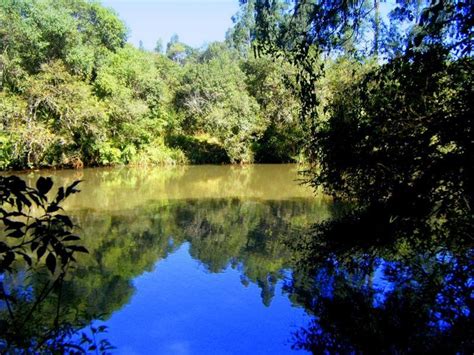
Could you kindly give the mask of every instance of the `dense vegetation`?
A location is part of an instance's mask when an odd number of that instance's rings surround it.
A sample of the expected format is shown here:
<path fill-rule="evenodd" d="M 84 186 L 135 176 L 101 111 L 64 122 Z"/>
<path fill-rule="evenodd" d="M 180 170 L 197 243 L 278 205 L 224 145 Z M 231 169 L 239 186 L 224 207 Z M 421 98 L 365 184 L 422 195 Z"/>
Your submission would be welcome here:
<path fill-rule="evenodd" d="M 456 1 L 399 1 L 395 3 L 379 1 L 297 1 L 293 2 L 245 0 L 256 24 L 253 36 L 258 51 L 285 58 L 297 68 L 297 87 L 309 133 L 307 179 L 313 186 L 320 187 L 333 196 L 353 203 L 346 211 L 332 220 L 316 224 L 308 236 L 294 241 L 299 260 L 296 267 L 313 275 L 309 285 L 294 279 L 288 286 L 301 303 L 314 312 L 315 318 L 310 326 L 297 332 L 295 347 L 317 353 L 472 352 L 472 315 L 472 289 L 472 252 L 474 244 L 473 181 L 474 150 L 472 128 L 474 90 L 473 81 L 473 36 L 474 10 L 472 2 Z M 380 273 L 394 288 L 379 298 L 373 282 Z M 328 65 L 327 57 L 331 58 L 333 66 Z"/>
<path fill-rule="evenodd" d="M 300 152 L 301 130 L 297 117 L 299 105 L 291 88 L 293 73 L 291 66 L 264 58 L 256 59 L 237 49 L 229 42 L 212 44 L 198 51 L 180 42 L 178 36 L 173 36 L 167 46 L 166 54 L 161 54 L 161 45 L 152 53 L 126 43 L 127 29 L 114 12 L 95 2 L 81 1 L 8 1 L 0 3 L 0 169 L 44 167 L 74 167 L 122 164 L 153 164 L 247 162 L 287 162 L 296 160 Z"/>
<path fill-rule="evenodd" d="M 17 176 L 0 176 L 0 221 L 4 229 L 4 235 L 0 244 L 0 348 L 3 353 L 19 352 L 36 353 L 83 353 L 94 350 L 104 353 L 112 347 L 106 339 L 96 340 L 95 335 L 104 331 L 106 327 L 91 330 L 94 336 L 90 337 L 85 334 L 80 338 L 73 335 L 89 324 L 83 318 L 65 319 L 64 315 L 69 313 L 63 306 L 62 290 L 69 270 L 73 269 L 79 253 L 88 253 L 87 249 L 80 244 L 80 237 L 73 234 L 74 225 L 71 219 L 63 213 L 62 204 L 67 197 L 78 192 L 77 186 L 81 181 L 76 181 L 65 187 L 59 187 L 56 194 L 51 196 L 53 183 L 51 178 L 39 177 L 34 186 L 30 186 Z"/>
<path fill-rule="evenodd" d="M 473 100 L 473 5 L 462 1 L 385 3 L 373 1 L 340 2 L 339 6 L 321 1 L 303 1 L 290 4 L 280 1 L 245 1 L 245 7 L 250 9 L 255 23 L 253 35 L 257 51 L 285 58 L 297 68 L 297 86 L 309 138 L 307 149 L 309 165 L 308 180 L 315 186 L 322 186 L 326 192 L 338 198 L 356 201 L 358 209 L 377 213 L 380 221 L 403 226 L 414 218 L 426 222 L 436 231 L 443 224 L 464 225 L 465 229 L 443 234 L 448 240 L 450 235 L 472 241 L 468 231 L 472 224 L 474 147 L 472 134 Z M 386 15 L 382 17 L 381 5 Z"/>

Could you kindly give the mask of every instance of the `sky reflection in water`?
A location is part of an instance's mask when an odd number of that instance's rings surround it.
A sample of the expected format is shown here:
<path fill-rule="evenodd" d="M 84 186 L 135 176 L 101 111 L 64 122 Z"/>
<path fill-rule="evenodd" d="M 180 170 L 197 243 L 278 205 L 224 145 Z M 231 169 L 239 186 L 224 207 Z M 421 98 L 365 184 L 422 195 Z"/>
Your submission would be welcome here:
<path fill-rule="evenodd" d="M 107 322 L 111 332 L 109 338 L 121 354 L 169 353 L 192 354 L 280 353 L 290 352 L 290 335 L 309 320 L 303 309 L 293 307 L 287 297 L 281 294 L 281 281 L 276 285 L 276 296 L 268 307 L 262 303 L 258 286 L 252 283 L 245 288 L 240 281 L 240 272 L 229 267 L 219 273 L 210 273 L 201 265 L 189 256 L 189 244 L 184 244 L 180 249 L 158 264 L 153 272 L 147 273 L 135 279 L 133 283 L 137 290 L 130 303 L 110 318 Z"/>
<path fill-rule="evenodd" d="M 344 209 L 323 196 L 314 197 L 310 190 L 297 183 L 296 167 L 291 165 L 250 166 L 252 167 L 209 166 L 150 169 L 86 169 L 80 172 L 60 171 L 54 176 L 61 185 L 79 178 L 85 179 L 81 193 L 70 200 L 67 210 L 81 227 L 80 233 L 90 252 L 79 259 L 77 267 L 66 281 L 63 291 L 68 307 L 90 315 L 105 313 L 105 323 L 109 328 L 108 338 L 121 354 L 186 354 L 289 353 L 294 347 L 319 353 L 324 352 L 425 351 L 432 349 L 469 351 L 472 345 L 473 270 L 472 247 L 457 242 L 441 248 L 436 235 L 428 237 L 415 229 L 398 230 L 399 238 L 392 243 L 381 242 L 368 248 L 350 242 L 356 234 L 372 233 L 379 230 L 372 217 L 355 222 L 350 219 L 324 223 L 339 216 Z M 34 181 L 36 174 L 25 176 Z M 329 243 L 320 236 L 330 236 Z"/>

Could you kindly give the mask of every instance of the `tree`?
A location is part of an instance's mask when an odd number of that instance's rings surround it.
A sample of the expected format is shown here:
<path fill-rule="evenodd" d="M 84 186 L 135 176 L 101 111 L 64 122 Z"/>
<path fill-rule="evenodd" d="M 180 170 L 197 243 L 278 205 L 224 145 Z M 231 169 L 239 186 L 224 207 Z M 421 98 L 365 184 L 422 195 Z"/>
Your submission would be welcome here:
<path fill-rule="evenodd" d="M 295 84 L 295 70 L 291 65 L 282 60 L 273 60 L 269 57 L 249 58 L 241 64 L 245 76 L 249 93 L 256 99 L 260 109 L 260 115 L 265 118 L 267 124 L 262 135 L 257 141 L 254 147 L 256 162 L 265 163 L 293 162 L 298 160 L 303 148 L 304 129 L 299 119 L 300 109 L 298 98 L 293 89 Z"/>
<path fill-rule="evenodd" d="M 8 77 L 10 72 L 14 73 L 18 66 L 30 73 L 38 72 L 42 64 L 51 60 L 62 59 L 74 73 L 90 77 L 107 53 L 116 50 L 125 44 L 127 33 L 125 26 L 112 11 L 103 7 L 96 3 L 89 3 L 81 0 L 72 3 L 68 1 L 17 1 L 7 0 L 0 3 L 0 21 L 8 25 L 8 30 L 0 31 L 0 50 L 4 58 L 15 59 L 15 67 L 11 67 L 4 75 Z"/>
<path fill-rule="evenodd" d="M 226 52 L 215 52 L 217 57 L 203 56 L 209 60 L 189 67 L 184 75 L 181 88 L 177 93 L 177 105 L 184 114 L 183 126 L 189 132 L 203 132 L 217 138 L 219 142 L 224 148 L 232 162 L 253 162 L 252 144 L 260 134 L 265 124 L 258 111 L 258 106 L 254 98 L 247 94 L 244 74 L 230 53 Z"/>
<path fill-rule="evenodd" d="M 7 1 L 1 2 L 0 21 L 8 31 L 0 31 L 0 102 L 1 112 L 0 153 L 0 169 L 60 166 L 80 168 L 86 165 L 106 165 L 135 162 L 160 164 L 185 160 L 181 152 L 164 146 L 164 130 L 176 125 L 176 116 L 172 103 L 172 82 L 176 82 L 179 73 L 176 67 L 153 54 L 131 48 L 125 44 L 126 34 L 125 26 L 113 11 L 104 8 L 98 4 L 84 1 Z"/>
<path fill-rule="evenodd" d="M 161 38 L 159 38 L 156 42 L 154 50 L 155 52 L 161 54 L 163 51 L 163 42 Z"/>
<path fill-rule="evenodd" d="M 337 93 L 321 108 L 323 98 L 317 84 L 324 74 L 324 67 L 317 64 L 318 58 L 327 53 L 336 53 L 343 47 L 348 30 L 355 39 L 360 34 L 361 24 L 366 15 L 362 11 L 364 2 L 343 2 L 338 6 L 325 2 L 303 2 L 295 4 L 289 20 L 277 26 L 270 14 L 271 2 L 258 2 L 256 7 L 258 47 L 274 53 L 283 51 L 299 71 L 298 80 L 303 112 L 310 125 L 309 156 L 312 167 L 310 178 L 314 186 L 322 184 L 330 194 L 358 200 L 364 206 L 380 203 L 398 209 L 396 213 L 422 211 L 429 215 L 433 210 L 424 205 L 428 200 L 432 209 L 438 203 L 449 204 L 451 209 L 457 209 L 464 198 L 470 199 L 470 173 L 457 175 L 453 171 L 471 172 L 472 146 L 466 142 L 471 140 L 469 99 L 472 95 L 471 78 L 466 74 L 471 68 L 470 50 L 473 40 L 466 26 L 472 16 L 472 5 L 455 1 L 443 4 L 425 4 L 421 11 L 416 12 L 411 3 L 397 4 L 391 11 L 401 21 L 409 20 L 412 26 L 406 26 L 406 41 L 403 45 L 403 55 L 392 59 L 361 78 L 359 83 Z M 448 180 L 451 192 L 460 198 L 451 204 L 444 193 L 436 197 L 432 194 L 445 187 Z M 287 22 L 293 22 L 288 34 L 273 28 L 283 29 Z M 440 133 L 454 123 L 458 128 L 448 134 Z M 437 142 L 440 138 L 443 142 L 441 149 Z M 453 142 L 451 149 L 444 145 Z M 443 89 L 448 88 L 453 91 L 449 93 Z M 467 205 L 460 209 L 466 212 Z M 456 103 L 451 101 L 456 96 Z M 415 196 L 420 196 L 417 203 Z"/>

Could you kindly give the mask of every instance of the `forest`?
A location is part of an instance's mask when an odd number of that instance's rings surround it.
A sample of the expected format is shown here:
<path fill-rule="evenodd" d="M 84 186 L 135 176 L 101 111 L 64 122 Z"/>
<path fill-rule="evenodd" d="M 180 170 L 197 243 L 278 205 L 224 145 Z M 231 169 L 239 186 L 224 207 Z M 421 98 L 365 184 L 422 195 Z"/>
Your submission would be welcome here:
<path fill-rule="evenodd" d="M 454 2 L 444 16 L 451 20 L 433 24 L 425 3 L 407 2 L 400 5 L 363 1 L 357 6 L 337 13 L 317 35 L 319 43 L 301 40 L 301 33 L 312 26 L 309 11 L 302 8 L 298 26 L 288 27 L 297 18 L 291 15 L 291 5 L 283 1 L 273 1 L 259 17 L 258 1 L 241 1 L 240 10 L 233 18 L 234 26 L 228 30 L 225 41 L 212 43 L 202 48 L 192 48 L 173 36 L 164 48 L 159 39 L 153 52 L 127 44 L 128 29 L 114 11 L 95 2 L 81 1 L 5 1 L 0 4 L 0 125 L 0 169 L 100 166 L 127 164 L 144 165 L 198 163 L 270 163 L 306 161 L 320 151 L 331 151 L 329 160 L 352 159 L 345 151 L 333 151 L 326 144 L 342 147 L 335 141 L 348 138 L 336 130 L 338 109 L 344 109 L 343 115 L 356 115 L 361 104 L 372 108 L 366 114 L 366 130 L 388 129 L 393 137 L 378 136 L 394 147 L 406 143 L 410 148 L 420 142 L 399 142 L 395 138 L 404 132 L 394 123 L 399 117 L 385 117 L 381 123 L 372 115 L 382 107 L 394 115 L 410 120 L 410 105 L 415 111 L 424 100 L 436 100 L 430 106 L 433 114 L 455 114 L 467 110 L 470 80 L 472 27 L 467 16 L 470 5 Z M 400 97 L 398 102 L 386 103 L 380 100 L 393 97 L 394 92 L 419 91 L 415 83 L 399 83 L 400 75 L 414 69 L 403 65 L 402 59 L 412 42 L 430 37 L 420 42 L 419 61 L 434 51 L 424 52 L 428 48 L 438 48 L 438 67 L 419 69 L 419 79 L 431 69 L 437 69 L 434 82 L 416 97 Z M 452 137 L 445 137 L 435 128 L 427 136 L 429 146 L 442 154 L 459 149 Z M 319 114 L 318 127 L 309 118 L 307 100 L 300 101 L 302 93 L 315 102 L 311 109 Z M 311 56 L 299 55 L 305 62 L 292 61 L 303 42 Z M 331 125 L 337 136 L 317 137 L 316 131 L 325 130 Z M 450 40 L 442 45 L 433 40 L 437 35 Z M 377 70 L 391 71 L 393 75 L 376 76 Z M 265 44 L 271 41 L 275 50 L 264 50 Z M 386 83 L 377 90 L 373 83 L 381 80 Z M 405 115 L 399 111 L 397 105 L 407 106 Z M 467 128 L 470 122 L 461 122 L 460 131 Z M 422 29 L 438 32 L 428 37 Z M 426 12 L 425 26 L 419 25 Z M 352 119 L 356 126 L 360 116 Z M 306 143 L 317 140 L 317 146 Z M 384 142 L 373 143 L 380 148 Z M 303 77 L 310 86 L 304 87 Z M 310 96 L 317 91 L 317 99 Z"/>
<path fill-rule="evenodd" d="M 470 208 L 473 194 L 472 168 L 474 160 L 472 132 L 473 72 L 473 4 L 452 0 L 447 3 L 408 1 L 398 3 L 361 1 L 334 4 L 306 1 L 299 2 L 243 0 L 223 43 L 217 42 L 198 49 L 187 46 L 174 34 L 164 49 L 159 39 L 153 52 L 127 44 L 127 27 L 112 10 L 89 1 L 51 1 L 4 0 L 0 9 L 0 125 L 0 169 L 20 169 L 50 167 L 75 167 L 130 164 L 141 165 L 199 163 L 264 163 L 305 162 L 309 183 L 337 198 L 354 199 L 362 206 L 382 204 L 400 210 L 395 214 L 427 210 L 441 202 L 440 211 L 452 205 L 464 211 Z"/>
<path fill-rule="evenodd" d="M 127 43 L 127 28 L 114 11 L 103 7 L 98 2 L 78 1 L 13 1 L 2 1 L 0 11 L 0 110 L 1 114 L 0 149 L 0 169 L 26 169 L 30 168 L 100 166 L 124 164 L 148 165 L 159 164 L 210 163 L 290 162 L 300 159 L 303 130 L 299 120 L 299 103 L 292 87 L 296 72 L 290 64 L 265 57 L 257 58 L 251 55 L 250 40 L 230 29 L 225 42 L 209 44 L 206 48 L 196 49 L 180 42 L 177 34 L 170 39 L 164 53 L 160 40 L 155 51 L 146 51 Z M 236 16 L 236 24 L 244 25 L 246 18 Z"/>

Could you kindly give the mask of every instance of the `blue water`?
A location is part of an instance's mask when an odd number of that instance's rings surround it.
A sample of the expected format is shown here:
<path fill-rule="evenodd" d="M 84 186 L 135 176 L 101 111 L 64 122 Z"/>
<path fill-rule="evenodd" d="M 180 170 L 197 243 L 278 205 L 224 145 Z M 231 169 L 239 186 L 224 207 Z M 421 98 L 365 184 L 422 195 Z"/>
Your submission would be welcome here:
<path fill-rule="evenodd" d="M 280 280 L 277 285 L 275 295 L 268 307 L 261 302 L 260 289 L 255 284 L 241 285 L 240 272 L 229 267 L 220 273 L 210 273 L 197 261 L 192 259 L 189 254 L 189 244 L 186 243 L 164 260 L 157 262 L 153 271 L 145 273 L 132 281 L 136 290 L 128 305 L 112 316 L 106 323 L 109 328 L 108 340 L 115 346 L 117 354 L 282 354 L 291 352 L 291 333 L 307 323 L 309 318 L 302 308 L 294 307 L 282 292 Z"/>
<path fill-rule="evenodd" d="M 107 325 L 108 333 L 95 335 L 96 341 L 107 340 L 116 348 L 111 353 L 128 354 L 283 354 L 292 352 L 292 346 L 318 353 L 472 353 L 473 252 L 471 246 L 453 243 L 441 253 L 438 238 L 402 228 L 398 231 L 396 243 L 380 243 L 368 249 L 357 244 L 338 244 L 339 237 L 352 238 L 358 229 L 369 232 L 378 224 L 359 226 L 351 222 L 330 218 L 339 215 L 338 205 L 322 196 L 315 197 L 295 180 L 298 176 L 293 165 L 240 167 L 222 166 L 146 170 L 140 169 L 89 169 L 70 177 L 71 172 L 57 172 L 64 185 L 74 179 L 83 179 L 82 193 L 73 197 L 67 207 L 89 252 L 80 256 L 68 274 L 62 289 L 61 321 L 83 330 L 91 336 L 90 319 L 103 319 L 92 323 Z M 37 323 L 28 336 L 34 341 L 44 336 L 44 330 L 51 326 L 57 310 L 57 294 L 53 292 L 37 310 Z M 44 278 L 39 273 L 24 278 L 21 271 L 2 281 L 11 289 L 26 290 L 26 296 L 42 291 Z M 72 340 L 81 345 L 81 334 L 73 333 Z M 335 245 L 320 243 L 329 237 L 336 239 Z M 5 304 L 0 304 L 0 314 L 7 315 Z M 34 302 L 20 293 L 23 302 Z"/>
<path fill-rule="evenodd" d="M 90 253 L 79 256 L 77 264 L 71 272 L 64 290 L 64 308 L 89 320 L 102 315 L 103 321 L 93 321 L 107 326 L 108 332 L 97 337 L 108 340 L 115 348 L 112 352 L 122 354 L 283 354 L 292 352 L 293 335 L 311 321 L 303 305 L 294 296 L 282 291 L 292 276 L 292 253 L 285 241 L 298 238 L 296 232 L 330 216 L 331 202 L 314 196 L 312 190 L 296 181 L 299 177 L 296 165 L 257 165 L 253 166 L 199 166 L 145 169 L 87 169 L 78 172 L 64 171 L 55 172 L 55 179 L 60 186 L 81 178 L 81 193 L 72 196 L 65 208 L 79 227 L 77 232 Z M 91 335 L 89 326 L 83 330 Z"/>

